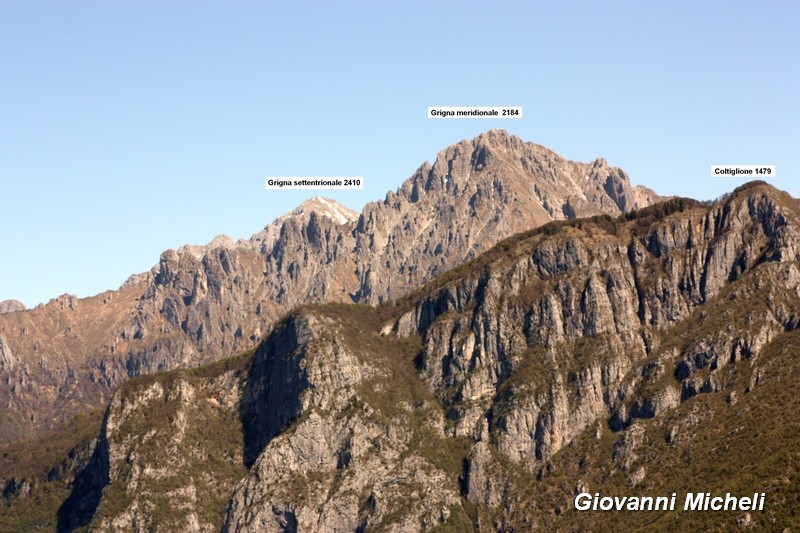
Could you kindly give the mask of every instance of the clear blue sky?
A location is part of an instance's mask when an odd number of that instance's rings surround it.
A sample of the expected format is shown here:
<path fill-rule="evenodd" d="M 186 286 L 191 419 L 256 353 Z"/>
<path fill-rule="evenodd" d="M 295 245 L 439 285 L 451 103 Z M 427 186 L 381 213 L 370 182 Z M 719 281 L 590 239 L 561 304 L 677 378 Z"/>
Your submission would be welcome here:
<path fill-rule="evenodd" d="M 217 233 L 246 238 L 314 192 L 265 191 L 262 180 L 266 175 L 364 176 L 364 191 L 326 191 L 322 193 L 358 210 L 368 201 L 382 198 L 445 146 L 497 126 L 575 160 L 590 161 L 600 155 L 626 170 L 633 181 L 664 193 L 712 199 L 742 182 L 709 177 L 711 164 L 777 164 L 775 185 L 800 197 L 798 182 L 800 105 L 799 2 L 268 2 L 95 2 L 3 1 L 0 11 L 0 299 L 17 298 L 30 307 L 65 292 L 85 296 L 116 287 L 132 273 L 148 270 L 166 248 L 209 242 Z M 425 117 L 428 105 L 523 105 L 523 120 L 432 120 Z"/>

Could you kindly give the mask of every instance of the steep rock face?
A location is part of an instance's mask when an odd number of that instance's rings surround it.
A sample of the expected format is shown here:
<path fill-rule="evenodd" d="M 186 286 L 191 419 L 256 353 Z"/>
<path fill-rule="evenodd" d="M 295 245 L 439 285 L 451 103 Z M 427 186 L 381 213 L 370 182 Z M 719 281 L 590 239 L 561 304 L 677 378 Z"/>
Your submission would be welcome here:
<path fill-rule="evenodd" d="M 16 365 L 16 360 L 12 351 L 4 336 L 0 336 L 0 369 L 9 373 L 13 370 Z"/>
<path fill-rule="evenodd" d="M 223 531 L 275 531 L 298 530 L 352 531 L 376 528 L 389 531 L 406 531 L 435 525 L 448 520 L 452 507 L 458 505 L 457 470 L 442 463 L 443 450 L 432 450 L 428 447 L 444 441 L 442 414 L 432 397 L 414 381 L 411 362 L 414 353 L 398 342 L 379 338 L 376 324 L 369 311 L 332 306 L 298 312 L 277 329 L 255 355 L 244 405 L 245 418 L 261 431 L 252 431 L 257 457 L 247 476 L 237 485 L 227 512 Z"/>
<path fill-rule="evenodd" d="M 502 131 L 492 130 L 473 139 L 460 142 L 439 153 L 433 164 L 425 163 L 396 191 L 388 193 L 385 200 L 368 204 L 360 215 L 330 200 L 315 197 L 246 240 L 234 242 L 223 235 L 206 246 L 188 246 L 164 252 L 151 272 L 131 277 L 120 289 L 82 300 L 65 295 L 33 310 L 0 315 L 0 329 L 6 348 L 19 361 L 11 371 L 8 363 L 0 371 L 7 386 L 0 394 L 8 416 L 0 420 L 0 443 L 8 442 L 66 420 L 73 414 L 106 401 L 115 387 L 130 377 L 173 368 L 196 366 L 251 347 L 265 337 L 276 319 L 300 303 L 325 301 L 379 303 L 397 297 L 460 262 L 475 257 L 501 239 L 551 220 L 599 214 L 616 215 L 655 200 L 653 191 L 632 187 L 624 172 L 599 159 L 590 164 L 567 161 L 546 148 L 523 141 Z"/>

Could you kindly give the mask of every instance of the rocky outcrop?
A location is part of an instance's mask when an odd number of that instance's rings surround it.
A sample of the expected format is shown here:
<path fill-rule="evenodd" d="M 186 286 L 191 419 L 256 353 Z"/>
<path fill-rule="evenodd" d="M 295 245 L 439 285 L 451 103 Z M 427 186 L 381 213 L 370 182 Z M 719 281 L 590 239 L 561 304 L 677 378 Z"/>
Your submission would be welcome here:
<path fill-rule="evenodd" d="M 17 300 L 8 300 L 0 301 L 0 314 L 11 313 L 21 311 L 25 311 L 26 309 L 25 305 L 21 302 Z"/>
<path fill-rule="evenodd" d="M 254 346 L 267 335 L 278 318 L 299 304 L 327 301 L 379 304 L 400 296 L 459 263 L 474 258 L 500 240 L 548 221 L 601 214 L 616 215 L 655 200 L 653 191 L 632 187 L 625 173 L 599 158 L 589 165 L 566 160 L 546 148 L 523 141 L 503 131 L 493 130 L 440 151 L 433 163 L 425 163 L 395 191 L 388 193 L 383 201 L 371 202 L 358 214 L 324 197 L 311 199 L 246 240 L 235 242 L 223 235 L 204 246 L 187 246 L 164 252 L 151 272 L 130 277 L 120 289 L 82 300 L 65 295 L 33 310 L 0 315 L 0 333 L 19 362 L 10 372 L 3 370 L 2 378 L 8 386 L 0 394 L 7 416 L 0 420 L 0 443 L 41 431 L 86 408 L 106 402 L 115 387 L 132 377 L 173 368 L 197 366 Z"/>
<path fill-rule="evenodd" d="M 0 370 L 10 373 L 16 365 L 16 360 L 12 351 L 4 336 L 0 336 Z"/>

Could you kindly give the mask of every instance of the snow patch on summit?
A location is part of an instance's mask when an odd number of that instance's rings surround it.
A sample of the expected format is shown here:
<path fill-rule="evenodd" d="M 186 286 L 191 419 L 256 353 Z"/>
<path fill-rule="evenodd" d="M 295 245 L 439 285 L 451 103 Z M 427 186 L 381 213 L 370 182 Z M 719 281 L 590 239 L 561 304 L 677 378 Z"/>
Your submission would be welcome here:
<path fill-rule="evenodd" d="M 359 215 L 354 211 L 347 208 L 341 204 L 332 200 L 327 199 L 323 197 L 315 197 L 311 200 L 317 202 L 326 208 L 325 210 L 319 213 L 332 219 L 341 225 L 357 220 Z"/>
<path fill-rule="evenodd" d="M 264 252 L 270 250 L 280 234 L 282 225 L 291 218 L 306 222 L 312 213 L 328 218 L 341 225 L 357 221 L 360 215 L 356 212 L 333 200 L 319 196 L 316 196 L 304 201 L 294 209 L 276 218 L 261 231 L 253 235 L 250 240 L 240 242 L 245 246 L 260 248 Z"/>

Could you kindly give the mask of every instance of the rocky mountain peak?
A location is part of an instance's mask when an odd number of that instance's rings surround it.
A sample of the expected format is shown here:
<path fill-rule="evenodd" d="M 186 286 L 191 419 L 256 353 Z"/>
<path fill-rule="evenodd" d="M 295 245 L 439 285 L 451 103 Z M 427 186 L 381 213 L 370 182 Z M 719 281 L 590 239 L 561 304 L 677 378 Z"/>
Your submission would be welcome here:
<path fill-rule="evenodd" d="M 278 217 L 264 228 L 266 230 L 272 227 L 279 227 L 282 223 L 291 218 L 305 220 L 313 213 L 330 219 L 340 224 L 357 221 L 359 214 L 355 211 L 334 200 L 320 196 L 315 196 L 304 201 L 295 208 Z"/>
<path fill-rule="evenodd" d="M 503 149 L 512 149 L 521 147 L 525 142 L 517 136 L 511 134 L 507 131 L 503 129 L 490 129 L 474 137 L 477 144 L 481 146 L 492 147 Z"/>
<path fill-rule="evenodd" d="M 271 252 L 285 224 L 290 221 L 295 224 L 302 226 L 309 223 L 312 213 L 325 218 L 340 226 L 356 222 L 360 214 L 335 200 L 320 196 L 316 196 L 304 201 L 295 208 L 276 218 L 261 231 L 253 235 L 245 244 L 260 250 L 265 253 Z"/>
<path fill-rule="evenodd" d="M 301 216 L 309 213 L 314 212 L 321 216 L 329 218 L 339 224 L 344 224 L 357 221 L 359 213 L 334 200 L 319 196 L 315 196 L 301 203 L 297 208 L 290 212 L 293 216 Z"/>

